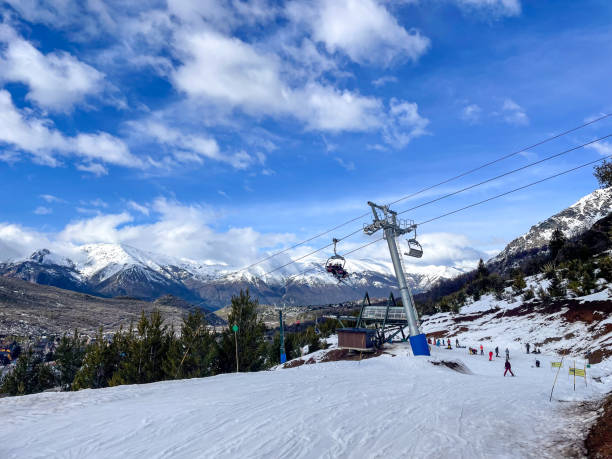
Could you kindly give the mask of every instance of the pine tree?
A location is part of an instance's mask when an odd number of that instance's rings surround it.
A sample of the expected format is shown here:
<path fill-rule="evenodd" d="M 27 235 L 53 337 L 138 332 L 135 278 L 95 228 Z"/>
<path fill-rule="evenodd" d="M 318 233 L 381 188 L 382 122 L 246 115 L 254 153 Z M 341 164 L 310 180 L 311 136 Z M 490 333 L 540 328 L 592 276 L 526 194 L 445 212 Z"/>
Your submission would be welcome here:
<path fill-rule="evenodd" d="M 550 286 L 548 288 L 548 294 L 553 298 L 557 298 L 565 296 L 567 292 L 559 276 L 555 273 L 551 280 Z"/>
<path fill-rule="evenodd" d="M 480 259 L 478 264 L 477 271 L 477 277 L 482 279 L 488 277 L 489 273 L 489 272 L 487 268 L 482 259 Z"/>
<path fill-rule="evenodd" d="M 110 344 L 105 340 L 102 327 L 100 328 L 97 335 L 93 341 L 87 346 L 81 367 L 76 374 L 72 386 L 72 390 L 79 390 L 87 388 L 97 388 L 108 387 L 111 379 L 117 370 L 120 356 L 118 355 L 115 343 L 116 337 L 123 335 L 122 331 L 114 334 L 113 339 Z"/>
<path fill-rule="evenodd" d="M 180 339 L 170 339 L 168 343 L 168 349 L 164 365 L 164 369 L 167 378 L 173 379 L 178 378 L 184 378 L 203 377 L 212 375 L 216 366 L 217 348 L 214 336 L 207 330 L 205 317 L 202 311 L 198 309 L 189 313 L 183 320 Z M 173 336 L 173 330 L 168 335 Z"/>
<path fill-rule="evenodd" d="M 76 328 L 73 336 L 69 337 L 64 333 L 55 352 L 55 362 L 58 375 L 58 382 L 62 390 L 70 390 L 75 377 L 83 362 L 83 358 L 85 353 L 85 347 L 83 342 L 79 337 Z"/>
<path fill-rule="evenodd" d="M 236 370 L 235 344 L 235 335 L 231 328 L 234 324 L 239 326 L 236 334 L 238 345 L 238 359 L 240 371 L 257 371 L 263 368 L 265 362 L 266 348 L 264 339 L 265 325 L 257 318 L 257 301 L 251 298 L 247 288 L 246 292 L 241 290 L 239 296 L 233 296 L 231 300 L 231 310 L 228 317 L 228 328 L 223 332 L 219 349 L 219 372 L 232 372 Z"/>
<path fill-rule="evenodd" d="M 148 318 L 142 310 L 140 319 L 137 325 L 137 336 L 131 335 L 130 339 L 124 343 L 126 348 L 118 369 L 110 381 L 110 385 L 133 384 L 141 384 L 163 380 L 165 375 L 163 365 L 169 345 L 167 334 L 167 326 L 163 324 L 163 317 L 159 310 L 154 310 Z"/>
<path fill-rule="evenodd" d="M 526 287 L 527 286 L 522 271 L 518 270 L 517 271 L 513 279 L 513 282 L 512 287 L 515 294 L 520 294 Z"/>
<path fill-rule="evenodd" d="M 598 182 L 601 188 L 606 188 L 612 186 L 612 162 L 605 161 L 600 165 L 594 167 L 594 175 Z"/>
<path fill-rule="evenodd" d="M 0 392 L 10 395 L 23 395 L 41 392 L 47 389 L 54 387 L 55 381 L 55 377 L 49 365 L 44 362 L 44 358 L 30 349 L 20 355 L 13 370 L 6 374 L 1 381 Z"/>
<path fill-rule="evenodd" d="M 597 285 L 594 277 L 589 271 L 585 271 L 582 276 L 580 284 L 581 295 L 583 296 L 591 294 L 593 289 L 595 289 Z"/>
<path fill-rule="evenodd" d="M 549 247 L 550 253 L 552 260 L 556 260 L 556 259 L 563 248 L 566 244 L 567 241 L 562 231 L 557 227 L 553 232 L 549 243 Z"/>
<path fill-rule="evenodd" d="M 319 337 L 315 331 L 314 327 L 308 327 L 306 330 L 306 344 L 308 344 L 308 352 L 315 352 L 323 348 L 323 346 Z"/>

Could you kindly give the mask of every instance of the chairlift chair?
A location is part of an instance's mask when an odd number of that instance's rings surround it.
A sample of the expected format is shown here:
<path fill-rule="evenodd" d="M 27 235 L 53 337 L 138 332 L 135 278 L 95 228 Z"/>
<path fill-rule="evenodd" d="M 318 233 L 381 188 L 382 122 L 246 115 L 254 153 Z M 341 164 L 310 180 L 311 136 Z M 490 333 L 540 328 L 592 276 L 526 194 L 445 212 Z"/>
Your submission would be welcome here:
<path fill-rule="evenodd" d="M 349 276 L 348 272 L 345 269 L 346 260 L 342 256 L 337 254 L 336 249 L 336 244 L 340 241 L 334 237 L 333 241 L 334 245 L 334 255 L 330 257 L 327 261 L 325 265 L 326 271 L 331 274 L 339 281 L 341 281 Z"/>
<path fill-rule="evenodd" d="M 422 247 L 419 242 L 415 239 L 409 239 L 408 241 L 407 239 L 408 245 L 408 252 L 404 254 L 412 257 L 421 258 L 423 254 L 423 250 Z"/>
<path fill-rule="evenodd" d="M 419 242 L 417 241 L 416 236 L 416 226 L 414 229 L 414 237 L 410 239 L 407 240 L 408 247 L 408 251 L 405 255 L 417 258 L 421 258 L 423 254 L 423 249 Z"/>

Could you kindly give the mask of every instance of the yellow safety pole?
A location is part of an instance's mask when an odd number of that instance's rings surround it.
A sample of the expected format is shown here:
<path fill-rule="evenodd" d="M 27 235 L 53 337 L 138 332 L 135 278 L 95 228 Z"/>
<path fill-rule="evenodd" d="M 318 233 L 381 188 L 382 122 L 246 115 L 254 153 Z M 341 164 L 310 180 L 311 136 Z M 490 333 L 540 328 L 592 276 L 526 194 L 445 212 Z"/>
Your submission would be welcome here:
<path fill-rule="evenodd" d="M 574 386 L 574 390 L 575 392 L 575 387 L 576 371 L 576 363 L 574 359 L 574 367 L 573 371 L 574 379 L 573 377 Z"/>
<path fill-rule="evenodd" d="M 549 401 L 552 401 L 552 396 L 557 379 L 559 373 L 562 366 L 564 356 L 562 356 L 561 363 L 558 369 L 557 373 L 555 377 L 551 391 L 550 397 Z"/>

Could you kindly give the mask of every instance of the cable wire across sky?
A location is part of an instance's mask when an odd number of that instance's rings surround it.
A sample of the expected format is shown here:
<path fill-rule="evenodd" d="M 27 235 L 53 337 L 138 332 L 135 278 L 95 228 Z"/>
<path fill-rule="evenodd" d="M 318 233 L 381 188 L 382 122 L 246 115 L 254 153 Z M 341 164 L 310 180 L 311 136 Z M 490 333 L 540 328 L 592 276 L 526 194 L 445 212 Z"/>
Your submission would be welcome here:
<path fill-rule="evenodd" d="M 463 211 L 522 190 L 541 183 L 561 176 L 608 159 L 612 158 L 612 154 L 604 157 L 581 164 L 572 168 L 568 169 L 516 188 L 507 191 L 468 205 L 445 213 L 418 223 L 417 226 L 420 226 Z M 378 238 L 354 249 L 344 254 L 347 255 L 356 252 L 377 242 L 384 238 Z M 317 268 L 318 267 L 311 267 L 297 274 L 289 276 L 290 278 L 302 275 Z M 291 264 L 300 260 L 296 260 L 286 264 L 283 267 Z M 262 277 L 276 270 L 276 269 L 263 274 Z M 326 247 L 316 250 L 318 251 L 322 250 Z M 299 259 L 305 258 L 307 256 L 304 256 Z"/>
<path fill-rule="evenodd" d="M 401 197 L 387 204 L 393 205 L 416 196 L 440 186 L 451 182 L 497 163 L 515 156 L 539 146 L 591 125 L 612 116 L 612 114 L 606 114 L 582 124 L 547 138 L 521 149 L 497 158 L 493 160 L 432 185 L 428 186 L 410 194 Z M 273 258 L 330 233 L 338 229 L 363 218 L 371 214 L 367 212 L 297 243 L 263 258 L 237 271 L 243 271 Z M 596 142 L 611 136 L 609 135 L 588 143 L 557 154 L 530 165 L 528 165 L 502 175 L 507 175 L 555 157 Z M 501 175 L 476 185 L 472 185 L 469 189 L 501 177 Z M 332 245 L 331 243 L 313 252 L 315 253 Z M 460 193 L 467 190 L 460 190 L 445 197 Z M 287 264 L 270 271 L 273 272 L 287 265 Z M 309 255 L 306 255 L 296 260 L 297 261 L 304 258 Z M 347 239 L 348 235 L 338 240 Z M 443 199 L 443 196 L 435 201 Z"/>

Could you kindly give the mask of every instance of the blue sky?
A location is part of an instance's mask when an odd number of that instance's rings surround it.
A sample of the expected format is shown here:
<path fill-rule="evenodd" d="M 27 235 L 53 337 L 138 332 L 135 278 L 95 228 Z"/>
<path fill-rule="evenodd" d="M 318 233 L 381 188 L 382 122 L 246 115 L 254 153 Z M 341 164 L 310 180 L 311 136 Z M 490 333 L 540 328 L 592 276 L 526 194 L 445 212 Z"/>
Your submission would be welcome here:
<path fill-rule="evenodd" d="M 385 1 L 353 0 L 297 2 L 185 0 L 139 2 L 128 8 L 121 2 L 10 0 L 0 4 L 0 247 L 12 256 L 43 245 L 65 249 L 89 242 L 122 242 L 170 255 L 238 266 L 251 262 L 266 251 L 279 248 L 366 212 L 366 200 L 387 202 L 612 111 L 610 76 L 612 68 L 612 5 L 606 1 L 434 0 Z M 597 187 L 589 167 L 578 172 L 420 228 L 428 255 L 421 264 L 464 266 L 499 249 L 538 221 L 566 207 Z M 418 222 L 612 152 L 612 143 L 604 142 L 409 214 Z M 399 205 L 398 210 L 612 132 L 612 120 L 608 119 Z M 367 248 L 361 256 L 386 257 L 383 245 Z M 368 240 L 358 235 L 342 245 L 347 251 Z M 333 232 L 336 238 L 354 230 L 359 224 Z M 329 243 L 330 236 L 309 244 L 311 248 Z"/>

